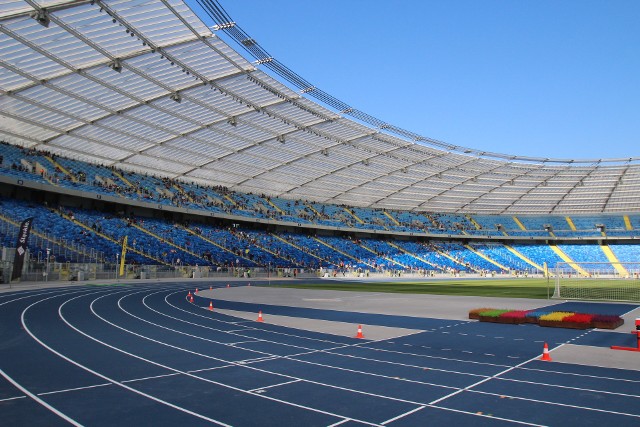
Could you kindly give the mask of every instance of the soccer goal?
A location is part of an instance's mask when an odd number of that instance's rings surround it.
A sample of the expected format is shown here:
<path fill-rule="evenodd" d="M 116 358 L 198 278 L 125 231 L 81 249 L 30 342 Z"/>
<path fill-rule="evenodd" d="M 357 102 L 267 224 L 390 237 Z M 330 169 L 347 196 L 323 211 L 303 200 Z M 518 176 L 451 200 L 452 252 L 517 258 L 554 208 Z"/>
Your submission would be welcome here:
<path fill-rule="evenodd" d="M 640 301 L 640 263 L 579 263 L 573 262 L 569 263 L 561 262 L 556 265 L 552 275 L 555 279 L 555 286 L 553 298 L 566 299 L 624 301 Z"/>

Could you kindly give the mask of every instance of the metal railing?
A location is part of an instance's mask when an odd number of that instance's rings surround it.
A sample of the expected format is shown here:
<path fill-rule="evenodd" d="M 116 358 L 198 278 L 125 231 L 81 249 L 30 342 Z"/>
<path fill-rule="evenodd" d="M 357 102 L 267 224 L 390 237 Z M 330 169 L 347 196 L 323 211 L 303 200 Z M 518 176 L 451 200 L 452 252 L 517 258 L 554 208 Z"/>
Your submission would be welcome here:
<path fill-rule="evenodd" d="M 29 247 L 38 249 L 32 254 L 39 260 L 46 259 L 48 250 L 50 256 L 58 259 L 62 259 L 76 263 L 105 262 L 105 257 L 103 251 L 100 251 L 81 243 L 67 239 L 62 239 L 48 233 L 44 233 L 37 230 L 32 230 L 28 240 Z M 6 241 L 15 242 L 19 230 L 18 226 L 5 221 L 0 221 L 0 236 Z"/>

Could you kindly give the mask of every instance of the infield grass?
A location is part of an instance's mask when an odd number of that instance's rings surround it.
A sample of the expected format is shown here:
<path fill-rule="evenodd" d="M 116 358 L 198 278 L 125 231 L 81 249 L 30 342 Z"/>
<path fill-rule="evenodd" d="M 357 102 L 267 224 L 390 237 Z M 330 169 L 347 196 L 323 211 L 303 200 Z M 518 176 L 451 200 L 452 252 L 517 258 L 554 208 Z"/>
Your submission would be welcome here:
<path fill-rule="evenodd" d="M 523 298 L 546 299 L 553 291 L 553 281 L 548 285 L 546 279 L 532 279 L 523 278 L 519 279 L 508 279 L 446 280 L 402 281 L 369 282 L 363 281 L 340 281 L 330 280 L 320 283 L 304 283 L 303 281 L 278 285 L 280 287 L 306 289 L 368 292 L 380 292 L 418 294 L 431 294 L 469 296 Z"/>

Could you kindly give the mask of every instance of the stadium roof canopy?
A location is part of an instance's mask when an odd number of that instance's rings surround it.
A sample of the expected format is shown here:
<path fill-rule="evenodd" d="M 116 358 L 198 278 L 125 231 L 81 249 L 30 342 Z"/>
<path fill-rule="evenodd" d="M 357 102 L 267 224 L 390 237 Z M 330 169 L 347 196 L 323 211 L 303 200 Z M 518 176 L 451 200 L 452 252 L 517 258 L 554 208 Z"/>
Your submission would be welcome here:
<path fill-rule="evenodd" d="M 209 185 L 224 185 L 233 190 L 330 203 L 406 210 L 487 213 L 570 213 L 628 212 L 640 210 L 640 159 L 569 160 L 530 158 L 489 153 L 432 140 L 387 124 L 341 102 L 313 86 L 269 56 L 210 1 L 209 13 L 219 24 L 210 29 L 186 4 L 177 0 L 120 0 L 112 1 L 0 0 L 0 137 L 10 143 L 40 149 L 71 158 Z M 222 39 L 237 41 L 252 60 L 242 56 Z"/>

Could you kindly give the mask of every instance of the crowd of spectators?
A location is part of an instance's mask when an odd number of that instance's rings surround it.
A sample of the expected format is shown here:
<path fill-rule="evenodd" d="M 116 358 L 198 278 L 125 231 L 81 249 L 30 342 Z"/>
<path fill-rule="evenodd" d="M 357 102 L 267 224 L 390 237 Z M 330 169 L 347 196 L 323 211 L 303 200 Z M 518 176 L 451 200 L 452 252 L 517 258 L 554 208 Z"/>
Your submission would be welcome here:
<path fill-rule="evenodd" d="M 233 215 L 291 222 L 379 230 L 461 234 L 476 232 L 480 225 L 462 215 L 428 212 L 413 213 L 388 211 L 380 209 L 360 209 L 364 214 L 359 217 L 352 213 L 348 205 L 329 205 L 301 200 L 274 199 L 266 194 L 241 193 L 220 185 L 207 185 L 164 177 L 136 173 L 111 166 L 85 164 L 88 170 L 83 170 L 81 162 L 72 161 L 80 165 L 73 168 L 61 169 L 55 161 L 64 159 L 53 153 L 32 148 L 20 148 L 1 141 L 3 148 L 0 157 L 0 166 L 22 173 L 34 174 L 55 185 L 72 186 L 82 185 L 97 187 L 103 192 L 126 198 L 160 203 L 174 206 L 201 209 Z M 98 171 L 90 174 L 86 171 Z"/>

